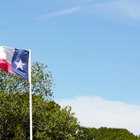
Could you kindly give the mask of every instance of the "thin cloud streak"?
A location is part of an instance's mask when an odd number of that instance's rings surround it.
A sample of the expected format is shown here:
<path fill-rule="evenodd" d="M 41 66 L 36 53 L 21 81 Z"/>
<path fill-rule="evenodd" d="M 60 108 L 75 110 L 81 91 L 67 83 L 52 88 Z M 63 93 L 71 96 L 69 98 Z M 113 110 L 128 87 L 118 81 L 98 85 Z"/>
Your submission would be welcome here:
<path fill-rule="evenodd" d="M 115 11 L 116 12 L 120 14 L 121 16 L 121 14 L 128 17 L 138 19 L 140 18 L 140 2 L 136 0 L 130 1 L 123 0 L 125 1 L 119 0 L 115 0 L 117 1 L 111 2 L 106 5 L 105 6 L 110 9 L 113 7 L 113 8 Z"/>
<path fill-rule="evenodd" d="M 116 4 L 119 10 L 120 8 L 121 12 L 122 10 L 124 14 L 129 17 L 137 19 L 140 19 L 140 1 L 134 0 L 129 2 L 127 1 L 118 1 L 118 3 L 116 3 Z"/>
<path fill-rule="evenodd" d="M 53 12 L 51 13 L 49 13 L 38 18 L 36 19 L 41 20 L 45 20 L 49 18 L 63 16 L 70 15 L 77 12 L 81 10 L 82 7 L 80 6 L 77 6 L 67 9 L 62 10 Z"/>
<path fill-rule="evenodd" d="M 83 8 L 80 6 L 76 6 L 71 8 L 58 11 L 57 11 L 50 13 L 47 14 L 39 17 L 37 18 L 33 18 L 29 20 L 24 21 L 14 22 L 8 24 L 2 25 L 1 24 L 0 29 L 6 29 L 7 27 L 7 29 L 19 26 L 27 25 L 36 23 L 37 22 L 42 20 L 46 20 L 50 18 L 64 16 L 70 15 L 74 13 L 78 12 Z"/>
<path fill-rule="evenodd" d="M 68 105 L 72 107 L 72 111 L 75 112 L 76 116 L 80 122 L 81 125 L 83 126 L 90 127 L 94 127 L 98 128 L 104 126 L 104 127 L 123 128 L 127 129 L 137 135 L 140 134 L 140 126 L 139 128 L 140 120 L 140 106 L 130 104 L 122 102 L 116 101 L 111 101 L 103 99 L 99 97 L 77 97 L 73 99 L 60 99 L 56 101 L 63 107 Z"/>
<path fill-rule="evenodd" d="M 138 0 L 115 0 L 113 1 L 114 0 L 106 2 L 101 2 L 97 3 L 97 2 L 90 5 L 89 5 L 84 9 L 85 13 L 91 14 L 92 15 L 101 16 L 105 18 L 114 20 L 114 19 L 117 20 L 124 20 L 124 18 L 127 19 L 140 20 L 140 1 Z"/>

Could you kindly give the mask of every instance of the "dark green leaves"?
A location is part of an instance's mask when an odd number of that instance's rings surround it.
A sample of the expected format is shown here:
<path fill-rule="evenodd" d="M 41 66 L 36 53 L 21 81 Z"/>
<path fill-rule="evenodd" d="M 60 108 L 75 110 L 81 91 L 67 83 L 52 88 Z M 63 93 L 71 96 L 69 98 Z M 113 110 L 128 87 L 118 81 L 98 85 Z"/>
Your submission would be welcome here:
<path fill-rule="evenodd" d="M 70 109 L 69 108 L 65 108 L 63 109 L 57 104 L 53 101 L 49 100 L 45 100 L 42 96 L 38 95 L 33 95 L 33 130 L 34 140 L 48 140 L 46 139 L 55 140 L 66 140 L 71 137 L 74 137 L 78 128 L 78 125 L 77 120 L 72 114 Z M 28 94 L 18 95 L 20 94 L 16 94 L 2 93 L 1 91 L 0 96 L 0 105 L 1 103 L 0 110 L 0 140 L 2 139 L 6 140 L 12 140 L 16 139 L 21 140 L 19 139 L 25 140 L 29 139 L 29 99 Z"/>

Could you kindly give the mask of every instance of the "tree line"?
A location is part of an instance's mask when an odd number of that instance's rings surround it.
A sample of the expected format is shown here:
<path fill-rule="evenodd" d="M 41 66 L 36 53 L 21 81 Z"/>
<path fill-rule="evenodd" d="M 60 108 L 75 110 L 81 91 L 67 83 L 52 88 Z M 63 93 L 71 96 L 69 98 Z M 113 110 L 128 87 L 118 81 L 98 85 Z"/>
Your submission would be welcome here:
<path fill-rule="evenodd" d="M 33 96 L 32 94 L 33 104 L 33 139 L 36 140 L 140 140 L 140 136 L 136 136 L 132 133 L 125 129 L 121 129 L 109 128 L 102 127 L 98 129 L 96 128 L 90 128 L 81 126 L 70 106 L 67 106 L 63 108 L 52 99 L 53 92 L 52 91 L 53 80 L 51 72 L 48 71 L 46 66 L 43 64 L 37 62 L 32 65 L 32 88 Z M 0 140 L 29 140 L 29 99 L 29 86 L 28 82 L 18 77 L 4 72 L 4 71 L 0 70 L 0 129 Z"/>

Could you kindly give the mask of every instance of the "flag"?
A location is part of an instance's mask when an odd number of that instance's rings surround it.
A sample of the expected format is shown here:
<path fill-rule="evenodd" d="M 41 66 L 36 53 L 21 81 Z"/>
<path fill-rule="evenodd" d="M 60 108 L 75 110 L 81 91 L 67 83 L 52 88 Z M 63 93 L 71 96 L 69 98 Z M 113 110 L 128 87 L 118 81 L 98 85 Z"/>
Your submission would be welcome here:
<path fill-rule="evenodd" d="M 27 80 L 29 80 L 28 68 L 29 66 L 29 51 L 20 49 L 9 48 L 5 46 L 0 46 L 0 68 L 5 71 L 19 76 Z"/>

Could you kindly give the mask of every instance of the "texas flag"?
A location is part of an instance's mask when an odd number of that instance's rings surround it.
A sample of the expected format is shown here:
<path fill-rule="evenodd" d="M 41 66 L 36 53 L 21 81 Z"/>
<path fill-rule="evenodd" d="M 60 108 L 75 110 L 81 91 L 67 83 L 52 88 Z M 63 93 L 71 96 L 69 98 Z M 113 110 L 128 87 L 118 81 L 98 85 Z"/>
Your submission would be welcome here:
<path fill-rule="evenodd" d="M 0 46 L 0 68 L 7 72 L 17 75 L 27 80 L 29 80 L 28 75 L 28 67 L 29 63 L 28 65 L 29 59 L 29 51 L 20 49 L 16 49 L 10 48 L 4 46 Z"/>

